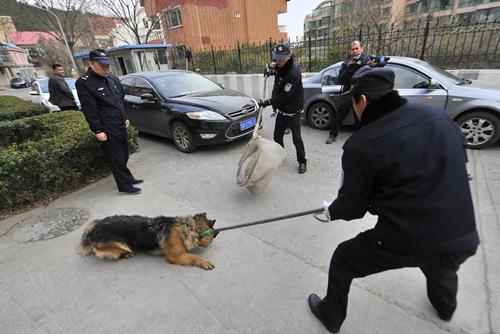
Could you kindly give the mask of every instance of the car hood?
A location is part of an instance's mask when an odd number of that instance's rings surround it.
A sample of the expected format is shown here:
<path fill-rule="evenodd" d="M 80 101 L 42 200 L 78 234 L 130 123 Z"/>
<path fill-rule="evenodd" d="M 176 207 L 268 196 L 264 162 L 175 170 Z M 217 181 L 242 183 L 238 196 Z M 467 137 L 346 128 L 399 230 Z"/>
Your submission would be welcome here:
<path fill-rule="evenodd" d="M 170 101 L 177 103 L 194 106 L 205 109 L 214 111 L 225 114 L 239 110 L 250 105 L 255 106 L 252 98 L 235 91 L 227 89 L 190 95 L 175 98 L 171 98 Z"/>
<path fill-rule="evenodd" d="M 454 85 L 450 87 L 449 92 L 451 95 L 460 96 L 471 98 L 476 98 L 500 101 L 500 85 L 484 81 L 476 80 L 471 80 L 470 84 L 466 83 L 462 85 Z"/>

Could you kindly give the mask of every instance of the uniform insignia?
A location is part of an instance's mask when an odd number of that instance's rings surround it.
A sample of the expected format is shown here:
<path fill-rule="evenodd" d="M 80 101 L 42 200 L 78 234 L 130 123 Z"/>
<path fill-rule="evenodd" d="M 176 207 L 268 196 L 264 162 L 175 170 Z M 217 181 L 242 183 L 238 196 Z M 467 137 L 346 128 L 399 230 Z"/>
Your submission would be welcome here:
<path fill-rule="evenodd" d="M 90 77 L 87 75 L 85 75 L 81 77 L 83 80 L 86 80 Z"/>
<path fill-rule="evenodd" d="M 293 86 L 291 83 L 287 83 L 284 88 L 285 92 L 290 92 Z"/>
<path fill-rule="evenodd" d="M 281 46 L 277 49 L 280 51 L 283 51 L 283 48 Z"/>
<path fill-rule="evenodd" d="M 102 88 L 98 88 L 98 91 L 100 91 L 104 90 L 104 87 L 100 87 Z"/>

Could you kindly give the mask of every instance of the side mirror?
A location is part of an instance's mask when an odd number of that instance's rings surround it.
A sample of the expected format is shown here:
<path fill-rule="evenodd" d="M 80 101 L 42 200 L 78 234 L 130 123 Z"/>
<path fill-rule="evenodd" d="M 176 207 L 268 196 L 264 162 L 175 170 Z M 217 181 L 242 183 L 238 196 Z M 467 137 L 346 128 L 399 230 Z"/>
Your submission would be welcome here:
<path fill-rule="evenodd" d="M 330 86 L 324 86 L 321 88 L 322 92 L 322 93 L 329 94 L 340 94 L 342 90 L 342 86 L 340 85 L 334 85 Z"/>
<path fill-rule="evenodd" d="M 38 91 L 30 91 L 29 95 L 35 96 L 39 96 L 40 95 Z"/>
<path fill-rule="evenodd" d="M 439 89 L 441 87 L 439 82 L 435 79 L 431 78 L 430 81 L 429 85 L 429 89 Z"/>
<path fill-rule="evenodd" d="M 147 101 L 152 102 L 156 101 L 156 99 L 153 95 L 149 93 L 145 93 L 140 96 L 141 100 L 143 100 Z"/>

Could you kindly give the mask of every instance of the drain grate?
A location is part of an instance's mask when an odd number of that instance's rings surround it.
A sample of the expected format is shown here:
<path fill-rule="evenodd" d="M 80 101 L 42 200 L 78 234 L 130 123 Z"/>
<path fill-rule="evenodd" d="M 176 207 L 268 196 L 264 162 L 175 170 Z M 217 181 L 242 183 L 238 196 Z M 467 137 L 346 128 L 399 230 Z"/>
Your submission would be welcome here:
<path fill-rule="evenodd" d="M 22 220 L 12 234 L 14 240 L 21 242 L 32 242 L 46 240 L 58 237 L 73 231 L 79 227 L 88 220 L 89 214 L 86 210 L 79 208 L 58 208 L 49 211 L 37 216 L 32 217 Z"/>

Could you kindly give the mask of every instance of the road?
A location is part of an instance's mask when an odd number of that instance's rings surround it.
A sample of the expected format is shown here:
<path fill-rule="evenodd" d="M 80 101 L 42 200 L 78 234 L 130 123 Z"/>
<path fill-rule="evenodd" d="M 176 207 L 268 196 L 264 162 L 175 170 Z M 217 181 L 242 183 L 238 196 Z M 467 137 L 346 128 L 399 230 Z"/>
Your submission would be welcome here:
<path fill-rule="evenodd" d="M 307 297 L 312 292 L 325 295 L 328 267 L 332 252 L 339 243 L 374 225 L 375 217 L 368 215 L 358 221 L 322 223 L 309 216 L 221 233 L 210 248 L 198 252 L 215 263 L 216 268 L 212 271 L 170 265 L 161 258 L 140 254 L 130 259 L 108 262 L 92 257 L 78 257 L 75 252 L 85 222 L 115 214 L 163 215 L 172 216 L 204 212 L 217 219 L 216 228 L 321 207 L 324 199 L 333 200 L 339 185 L 339 166 L 342 144 L 351 133 L 347 130 L 341 133 L 338 141 L 331 145 L 324 145 L 327 133 L 304 126 L 303 134 L 308 162 L 308 173 L 299 176 L 290 134 L 284 138 L 288 156 L 263 194 L 255 197 L 245 189 L 236 186 L 235 175 L 238 161 L 245 147 L 246 139 L 228 145 L 202 148 L 191 154 L 179 153 L 169 141 L 149 136 L 140 136 L 140 150 L 130 158 L 129 166 L 137 178 L 144 179 L 143 192 L 137 196 L 118 195 L 111 176 L 55 201 L 49 205 L 0 222 L 0 333 L 11 333 L 323 333 L 327 332 L 308 310 Z M 341 333 L 466 333 L 475 334 L 500 333 L 500 287 L 497 280 L 500 275 L 500 222 L 500 144 L 486 150 L 469 152 L 470 162 L 468 167 L 473 177 L 471 184 L 482 243 L 477 254 L 463 265 L 459 272 L 460 286 L 457 312 L 450 323 L 439 320 L 426 297 L 424 277 L 418 269 L 406 269 L 387 272 L 355 280 L 351 289 L 348 314 Z M 266 114 L 263 135 L 272 139 L 273 119 Z"/>

